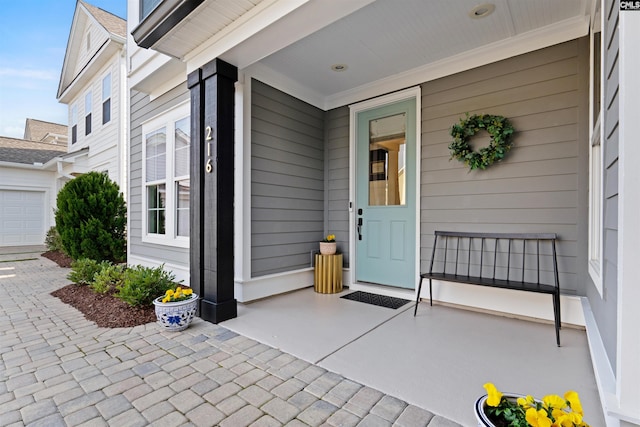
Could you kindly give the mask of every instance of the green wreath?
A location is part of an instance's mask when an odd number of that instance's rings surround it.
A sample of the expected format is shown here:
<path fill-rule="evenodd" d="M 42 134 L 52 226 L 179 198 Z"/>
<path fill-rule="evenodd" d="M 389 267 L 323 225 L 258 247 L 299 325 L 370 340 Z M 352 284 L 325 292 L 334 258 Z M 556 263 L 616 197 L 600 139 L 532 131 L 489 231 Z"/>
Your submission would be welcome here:
<path fill-rule="evenodd" d="M 515 129 L 505 117 L 485 114 L 469 116 L 467 112 L 466 119 L 460 119 L 459 124 L 454 124 L 451 129 L 450 135 L 455 139 L 448 147 L 451 152 L 451 159 L 456 159 L 466 164 L 471 170 L 478 169 L 485 169 L 495 162 L 503 159 L 512 146 L 511 140 Z M 486 130 L 491 135 L 491 141 L 489 145 L 480 149 L 477 151 L 473 151 L 469 143 L 469 139 L 482 129 Z"/>

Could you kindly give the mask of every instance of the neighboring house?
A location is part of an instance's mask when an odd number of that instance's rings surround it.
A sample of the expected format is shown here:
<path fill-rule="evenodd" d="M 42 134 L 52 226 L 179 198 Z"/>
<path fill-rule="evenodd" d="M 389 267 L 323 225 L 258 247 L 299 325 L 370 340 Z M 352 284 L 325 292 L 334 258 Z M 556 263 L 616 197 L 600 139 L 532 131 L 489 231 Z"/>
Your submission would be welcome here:
<path fill-rule="evenodd" d="M 216 322 L 236 316 L 236 300 L 245 302 L 312 285 L 312 255 L 324 234 L 337 234 L 339 250 L 345 255 L 345 282 L 352 288 L 411 298 L 415 295 L 418 272 L 428 269 L 434 230 L 530 232 L 557 232 L 563 322 L 586 326 L 597 380 L 608 425 L 640 425 L 640 313 L 635 306 L 640 297 L 635 267 L 640 256 L 638 145 L 633 126 L 640 115 L 639 59 L 633 49 L 640 37 L 640 13 L 620 10 L 632 2 L 580 0 L 477 3 L 473 1 L 376 0 L 329 1 L 129 0 L 130 140 L 129 261 L 169 267 L 202 295 L 201 317 Z M 505 160 L 485 170 L 471 171 L 449 157 L 450 127 L 468 112 L 507 116 L 516 128 L 514 147 Z M 451 284 L 435 287 L 435 299 L 448 303 L 542 319 L 553 318 L 545 296 Z M 372 202 L 379 177 L 398 152 L 398 196 L 393 203 Z M 395 134 L 405 139 L 399 151 L 372 141 Z"/>
<path fill-rule="evenodd" d="M 57 94 L 58 101 L 69 106 L 68 152 L 76 157 L 74 162 L 65 164 L 62 171 L 63 175 L 72 176 L 90 171 L 106 172 L 120 187 L 121 191 L 126 194 L 127 159 L 126 157 L 127 123 L 126 70 L 126 20 L 80 0 L 76 4 Z"/>
<path fill-rule="evenodd" d="M 68 126 L 29 118 L 28 118 L 26 119 L 24 135 L 23 139 L 33 141 L 66 145 L 68 140 L 67 131 L 68 133 Z"/>
<path fill-rule="evenodd" d="M 46 232 L 54 223 L 54 209 L 56 205 L 58 164 L 67 152 L 66 126 L 27 118 L 23 139 L 0 137 L 0 246 L 40 245 L 44 243 Z"/>

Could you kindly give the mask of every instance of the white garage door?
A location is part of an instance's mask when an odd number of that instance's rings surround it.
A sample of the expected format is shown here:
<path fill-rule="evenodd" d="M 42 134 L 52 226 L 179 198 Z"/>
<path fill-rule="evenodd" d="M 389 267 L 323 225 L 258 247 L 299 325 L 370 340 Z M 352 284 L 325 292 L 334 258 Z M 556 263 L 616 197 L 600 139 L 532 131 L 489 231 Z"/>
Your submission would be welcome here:
<path fill-rule="evenodd" d="M 40 245 L 44 243 L 45 234 L 44 225 L 44 219 L 45 209 L 44 207 L 45 193 L 40 191 L 24 191 L 0 190 L 0 246 Z"/>

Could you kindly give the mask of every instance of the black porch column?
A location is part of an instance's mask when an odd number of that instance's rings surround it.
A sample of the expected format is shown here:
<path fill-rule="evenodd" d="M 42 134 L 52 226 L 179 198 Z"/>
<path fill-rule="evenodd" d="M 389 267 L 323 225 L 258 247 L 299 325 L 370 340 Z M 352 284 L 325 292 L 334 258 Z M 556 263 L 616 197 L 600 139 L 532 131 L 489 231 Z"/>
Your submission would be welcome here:
<path fill-rule="evenodd" d="M 237 316 L 237 307 L 234 295 L 234 208 L 234 85 L 237 80 L 237 68 L 219 59 L 215 59 L 201 68 L 189 74 L 187 83 L 191 94 L 191 115 L 190 218 L 191 222 L 190 239 L 190 275 L 191 287 L 203 298 L 200 303 L 200 317 L 215 324 Z"/>

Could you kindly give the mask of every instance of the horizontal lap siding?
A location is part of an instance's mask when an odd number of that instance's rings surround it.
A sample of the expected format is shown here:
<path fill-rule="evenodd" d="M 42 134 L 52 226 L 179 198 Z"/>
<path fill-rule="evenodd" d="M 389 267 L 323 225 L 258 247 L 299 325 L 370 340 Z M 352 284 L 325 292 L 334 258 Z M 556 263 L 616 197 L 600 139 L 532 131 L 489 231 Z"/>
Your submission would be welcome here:
<path fill-rule="evenodd" d="M 251 148 L 251 272 L 253 277 L 311 267 L 311 252 L 317 250 L 318 242 L 323 236 L 324 224 L 324 112 L 314 107 L 258 81 L 252 79 Z"/>
<path fill-rule="evenodd" d="M 327 213 L 326 222 L 328 231 L 336 236 L 338 252 L 343 253 L 344 267 L 349 267 L 349 212 L 348 208 L 349 202 L 349 111 L 347 107 L 327 111 L 327 172 Z"/>
<path fill-rule="evenodd" d="M 584 160 L 588 142 L 580 141 L 587 119 L 583 99 L 588 87 L 584 87 L 578 69 L 588 66 L 580 45 L 586 40 L 576 40 L 422 84 L 421 222 L 421 271 L 428 270 L 435 230 L 486 232 L 553 232 L 559 235 L 558 249 L 562 293 L 584 294 L 581 277 L 585 274 L 577 269 L 577 257 L 586 243 L 586 235 L 582 232 L 584 215 L 579 209 L 581 191 L 586 191 L 586 173 Z M 470 171 L 463 163 L 450 159 L 450 127 L 467 113 L 505 115 L 516 129 L 513 147 L 504 161 L 495 164 L 483 171 Z M 489 144 L 489 135 L 480 133 L 470 141 L 475 150 Z"/>
<path fill-rule="evenodd" d="M 130 253 L 135 256 L 156 260 L 158 264 L 165 263 L 177 264 L 189 268 L 189 249 L 143 242 L 142 237 L 143 180 L 142 171 L 143 164 L 142 151 L 142 123 L 164 112 L 182 102 L 189 100 L 190 96 L 185 83 L 184 83 L 150 102 L 148 94 L 132 90 L 130 96 L 130 116 L 131 120 L 130 143 L 130 179 L 130 188 L 128 209 L 129 221 L 128 237 L 130 244 Z"/>

